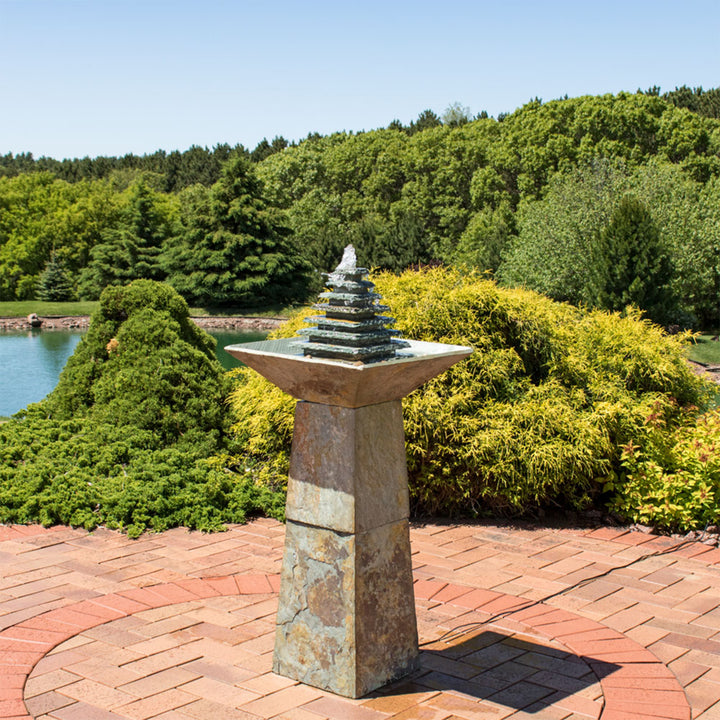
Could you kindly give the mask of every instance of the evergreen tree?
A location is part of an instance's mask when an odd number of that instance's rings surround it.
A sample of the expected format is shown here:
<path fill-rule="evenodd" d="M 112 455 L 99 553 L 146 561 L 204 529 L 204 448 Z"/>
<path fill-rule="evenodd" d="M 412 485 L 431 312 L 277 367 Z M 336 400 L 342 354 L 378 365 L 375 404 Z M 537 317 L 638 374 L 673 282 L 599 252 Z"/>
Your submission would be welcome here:
<path fill-rule="evenodd" d="M 713 118 L 720 118 L 720 88 L 715 88 L 705 91 L 700 87 L 692 89 L 685 85 L 681 87 L 676 87 L 674 91 L 665 93 L 663 97 L 671 102 L 678 107 L 683 107 L 703 116 Z"/>
<path fill-rule="evenodd" d="M 441 125 L 441 121 L 437 114 L 429 109 L 427 109 L 420 113 L 417 120 L 411 122 L 408 131 L 410 135 L 429 129 L 440 126 Z"/>
<path fill-rule="evenodd" d="M 267 138 L 263 138 L 249 155 L 251 160 L 254 162 L 260 162 L 270 156 L 285 149 L 289 144 L 287 140 L 282 136 L 275 136 L 272 141 L 272 143 L 268 142 Z"/>
<path fill-rule="evenodd" d="M 253 306 L 294 301 L 303 297 L 307 291 L 307 265 L 287 237 L 288 231 L 281 226 L 263 198 L 262 187 L 251 162 L 245 157 L 234 157 L 224 166 L 220 180 L 211 189 L 208 197 L 194 197 L 194 207 L 186 219 L 184 232 L 169 247 L 165 257 L 169 283 L 189 302 L 202 305 L 229 304 Z"/>
<path fill-rule="evenodd" d="M 53 252 L 43 271 L 40 276 L 37 289 L 39 299 L 43 301 L 58 302 L 71 301 L 74 297 L 74 291 L 73 286 L 67 273 L 63 262 Z"/>
<path fill-rule="evenodd" d="M 424 240 L 423 229 L 417 218 L 409 212 L 393 218 L 391 222 L 384 221 L 376 215 L 368 214 L 355 224 L 348 228 L 347 239 L 354 245 L 361 263 L 375 270 L 388 270 L 392 272 L 401 272 L 412 265 L 420 265 L 430 262 L 433 258 Z M 335 266 L 342 254 L 342 247 L 337 246 L 329 267 Z M 342 242 L 341 238 L 335 237 L 338 245 Z"/>
<path fill-rule="evenodd" d="M 660 232 L 646 206 L 633 195 L 627 195 L 621 200 L 604 229 L 597 236 L 593 251 L 594 259 L 589 291 L 594 306 L 613 311 L 620 311 L 629 305 L 634 305 L 645 311 L 650 319 L 662 323 L 672 319 L 676 304 L 670 286 L 673 275 L 672 265 L 660 238 Z"/>
<path fill-rule="evenodd" d="M 102 241 L 92 249 L 90 262 L 82 273 L 80 281 L 80 292 L 83 297 L 96 299 L 105 287 L 112 285 L 123 285 L 136 279 L 163 280 L 166 276 L 160 262 L 161 247 L 173 231 L 166 213 L 159 207 L 156 195 L 142 179 L 131 189 L 130 202 L 119 225 L 103 233 Z"/>

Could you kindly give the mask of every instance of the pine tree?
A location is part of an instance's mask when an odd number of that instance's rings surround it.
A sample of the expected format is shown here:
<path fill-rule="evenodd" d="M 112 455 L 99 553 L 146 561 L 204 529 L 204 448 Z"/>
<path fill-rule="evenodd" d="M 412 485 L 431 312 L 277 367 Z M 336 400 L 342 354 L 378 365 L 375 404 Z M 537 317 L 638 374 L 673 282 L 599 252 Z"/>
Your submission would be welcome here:
<path fill-rule="evenodd" d="M 104 288 L 110 285 L 124 285 L 136 279 L 163 280 L 166 276 L 160 261 L 162 246 L 172 230 L 166 216 L 157 205 L 157 195 L 141 179 L 131 190 L 130 200 L 119 225 L 106 231 L 102 237 L 102 241 L 92 249 L 90 262 L 81 275 L 80 292 L 83 297 L 94 299 L 98 297 Z"/>
<path fill-rule="evenodd" d="M 613 311 L 620 311 L 630 304 L 643 309 L 651 320 L 662 323 L 671 321 L 677 305 L 670 286 L 673 274 L 672 265 L 661 240 L 660 232 L 649 211 L 641 201 L 632 195 L 627 195 L 622 199 L 613 213 L 608 224 L 598 235 L 595 242 L 592 275 L 589 288 L 589 299 L 594 306 Z"/>
<path fill-rule="evenodd" d="M 263 198 L 261 184 L 250 161 L 244 157 L 234 157 L 224 166 L 220 180 L 211 189 L 208 197 L 194 197 L 195 209 L 188 216 L 183 234 L 168 248 L 165 259 L 169 282 L 190 303 L 203 305 L 234 304 L 248 307 L 289 302 L 303 298 L 307 291 L 307 265 L 288 237 L 288 232 L 277 220 Z"/>
<path fill-rule="evenodd" d="M 436 127 L 441 126 L 441 121 L 437 114 L 429 109 L 427 109 L 420 113 L 416 121 L 411 121 L 408 131 L 408 134 L 412 135 L 419 132 Z"/>
<path fill-rule="evenodd" d="M 74 289 L 63 263 L 53 251 L 51 256 L 39 278 L 37 289 L 39 299 L 43 301 L 56 302 L 71 301 L 74 297 Z"/>

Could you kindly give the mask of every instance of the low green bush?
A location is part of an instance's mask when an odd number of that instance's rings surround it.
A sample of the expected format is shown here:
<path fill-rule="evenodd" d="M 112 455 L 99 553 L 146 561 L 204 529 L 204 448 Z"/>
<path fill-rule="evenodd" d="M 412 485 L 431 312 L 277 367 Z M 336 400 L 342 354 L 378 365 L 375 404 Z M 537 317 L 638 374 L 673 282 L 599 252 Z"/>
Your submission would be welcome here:
<path fill-rule="evenodd" d="M 213 339 L 190 321 L 186 303 L 171 287 L 143 279 L 124 287 L 110 287 L 103 293 L 89 329 L 63 371 L 56 389 L 42 402 L 28 408 L 0 426 L 0 522 L 60 523 L 92 528 L 100 524 L 125 530 L 134 537 L 146 529 L 160 530 L 179 525 L 206 530 L 221 529 L 224 522 L 242 522 L 251 511 L 282 517 L 283 496 L 255 483 L 248 469 L 230 466 L 228 452 L 237 449 L 228 433 L 229 419 L 226 402 L 230 381 L 215 357 Z"/>
<path fill-rule="evenodd" d="M 374 279 L 405 337 L 473 346 L 475 353 L 404 400 L 404 416 L 411 497 L 414 513 L 457 516 L 520 515 L 555 508 L 608 507 L 630 519 L 683 529 L 717 521 L 718 487 L 717 443 L 719 419 L 711 413 L 695 425 L 698 408 L 704 408 L 711 386 L 692 372 L 684 359 L 685 335 L 671 337 L 632 310 L 613 314 L 579 309 L 524 290 L 502 289 L 480 276 L 439 269 L 380 276 Z M 256 512 L 282 518 L 293 425 L 294 401 L 247 367 L 226 375 L 215 358 L 212 339 L 190 322 L 187 305 L 171 288 L 148 280 L 105 290 L 90 327 L 48 398 L 0 425 L 0 522 L 63 523 L 91 528 L 103 524 L 135 536 L 146 529 L 159 530 L 178 525 L 213 531 Z M 286 323 L 276 335 L 292 337 L 303 324 L 304 310 Z"/>
<path fill-rule="evenodd" d="M 438 268 L 399 275 L 382 274 L 372 278 L 405 337 L 473 346 L 475 353 L 404 400 L 404 417 L 411 498 L 415 513 L 472 517 L 490 514 L 521 515 L 553 508 L 582 508 L 606 502 L 607 484 L 619 480 L 623 471 L 621 447 L 639 439 L 645 431 L 645 420 L 656 406 L 665 408 L 670 426 L 680 421 L 684 408 L 703 404 L 707 390 L 706 383 L 691 372 L 682 356 L 686 336 L 670 337 L 630 309 L 623 314 L 587 311 L 553 301 L 529 291 L 501 288 L 481 277 Z M 239 421 L 232 428 L 244 450 L 236 461 L 262 467 L 265 477 L 256 479 L 277 490 L 287 474 L 294 402 L 248 368 L 235 372 L 236 386 L 230 399 Z M 275 336 L 292 336 L 303 323 L 300 315 L 282 327 Z"/>

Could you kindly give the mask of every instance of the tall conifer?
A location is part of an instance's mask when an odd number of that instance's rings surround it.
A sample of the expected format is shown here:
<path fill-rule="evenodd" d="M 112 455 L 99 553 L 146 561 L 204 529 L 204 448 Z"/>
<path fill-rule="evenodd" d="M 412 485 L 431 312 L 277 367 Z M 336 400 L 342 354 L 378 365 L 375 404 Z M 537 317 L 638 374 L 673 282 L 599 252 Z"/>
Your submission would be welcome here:
<path fill-rule="evenodd" d="M 190 214 L 183 234 L 170 246 L 166 255 L 166 266 L 169 273 L 168 282 L 191 303 L 203 305 L 232 304 L 246 306 L 258 306 L 275 303 L 284 303 L 303 298 L 307 287 L 307 265 L 286 235 L 288 231 L 277 221 L 273 210 L 269 209 L 263 196 L 261 184 L 250 161 L 243 157 L 235 157 L 226 163 L 219 181 L 213 186 L 207 199 L 201 199 L 195 213 Z"/>
<path fill-rule="evenodd" d="M 598 235 L 595 242 L 590 294 L 595 306 L 617 312 L 629 305 L 634 305 L 645 311 L 650 319 L 661 323 L 671 321 L 675 307 L 675 301 L 670 286 L 673 273 L 672 265 L 661 240 L 660 232 L 646 206 L 633 195 L 626 195 L 619 203 L 606 226 Z"/>
<path fill-rule="evenodd" d="M 129 203 L 117 227 L 108 229 L 103 233 L 102 241 L 92 249 L 90 262 L 80 276 L 80 292 L 83 297 L 97 299 L 104 288 L 111 285 L 124 285 L 136 279 L 163 280 L 166 275 L 160 264 L 160 255 L 163 243 L 172 231 L 172 225 L 158 204 L 159 195 L 150 189 L 142 178 L 130 191 Z"/>

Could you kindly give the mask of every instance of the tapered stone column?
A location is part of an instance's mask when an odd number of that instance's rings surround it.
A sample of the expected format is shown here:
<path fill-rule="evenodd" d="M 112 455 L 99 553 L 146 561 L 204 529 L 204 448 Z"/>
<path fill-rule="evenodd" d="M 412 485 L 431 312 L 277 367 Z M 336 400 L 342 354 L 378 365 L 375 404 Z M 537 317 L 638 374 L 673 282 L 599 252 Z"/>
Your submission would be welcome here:
<path fill-rule="evenodd" d="M 419 655 L 413 589 L 408 519 L 409 507 L 401 398 L 472 352 L 468 347 L 409 341 L 407 356 L 370 364 L 354 364 L 301 356 L 293 341 L 279 340 L 227 347 L 226 350 L 298 399 L 288 485 L 286 532 L 273 667 L 281 675 L 349 697 L 359 697 L 415 669 Z"/>
<path fill-rule="evenodd" d="M 413 594 L 408 522 L 408 494 L 401 403 L 394 401 L 355 409 L 304 402 L 297 404 L 288 491 L 286 541 L 274 658 L 275 672 L 342 695 L 356 698 L 414 669 L 419 652 Z"/>

